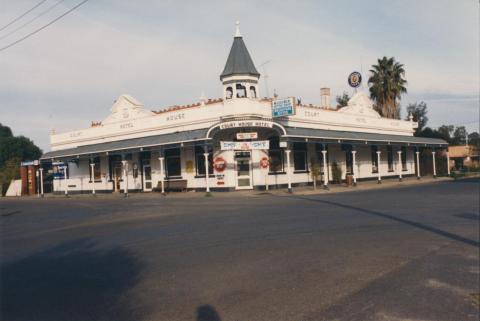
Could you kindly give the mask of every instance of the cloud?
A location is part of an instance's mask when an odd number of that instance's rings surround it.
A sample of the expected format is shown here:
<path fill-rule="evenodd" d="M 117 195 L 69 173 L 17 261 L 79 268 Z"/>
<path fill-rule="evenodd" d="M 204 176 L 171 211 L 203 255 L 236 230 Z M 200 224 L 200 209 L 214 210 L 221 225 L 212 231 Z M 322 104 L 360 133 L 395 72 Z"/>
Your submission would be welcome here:
<path fill-rule="evenodd" d="M 334 96 L 344 91 L 351 91 L 346 82 L 347 75 L 354 70 L 361 70 L 367 80 L 369 66 L 384 55 L 393 56 L 406 65 L 409 94 L 401 103 L 417 100 L 427 100 L 428 95 L 477 95 L 479 85 L 478 6 L 476 2 L 399 1 L 391 3 L 338 1 L 333 2 L 299 1 L 209 1 L 205 2 L 189 1 L 116 1 L 99 0 L 88 2 L 70 15 L 25 41 L 0 53 L 0 99 L 1 122 L 11 126 L 17 133 L 29 136 L 48 151 L 48 132 L 51 127 L 61 131 L 84 127 L 107 116 L 112 103 L 120 94 L 129 93 L 152 109 L 197 101 L 202 91 L 211 98 L 222 96 L 219 78 L 231 45 L 235 21 L 240 20 L 245 41 L 256 64 L 271 60 L 267 67 L 271 95 L 274 88 L 280 95 L 301 97 L 304 102 L 319 103 L 319 87 L 331 87 Z M 457 113 L 448 115 L 435 110 L 447 110 L 446 103 L 429 102 L 431 123 L 458 122 L 477 116 L 478 101 L 472 100 L 463 112 L 469 116 Z M 0 21 L 7 21 L 34 4 L 33 0 L 27 3 L 11 2 L 0 13 Z M 58 10 L 38 20 L 37 27 L 78 2 L 67 0 Z M 12 40 L 13 36 L 0 42 L 0 46 Z M 265 94 L 263 78 L 260 90 Z"/>

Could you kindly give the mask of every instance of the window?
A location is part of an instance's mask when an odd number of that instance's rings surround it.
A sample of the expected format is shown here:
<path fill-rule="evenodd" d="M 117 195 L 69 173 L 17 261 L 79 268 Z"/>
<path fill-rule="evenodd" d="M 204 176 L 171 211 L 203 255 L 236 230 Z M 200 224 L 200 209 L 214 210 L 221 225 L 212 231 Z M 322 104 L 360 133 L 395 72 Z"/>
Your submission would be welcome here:
<path fill-rule="evenodd" d="M 195 146 L 195 155 L 196 175 L 199 176 L 205 176 L 205 165 L 204 148 L 201 146 Z M 213 174 L 213 155 L 211 148 L 208 148 L 208 154 L 209 152 L 208 159 L 209 175 Z"/>
<path fill-rule="evenodd" d="M 394 171 L 393 166 L 393 157 L 394 159 L 393 152 L 393 147 L 391 146 L 387 146 L 387 152 L 388 170 L 389 172 L 393 172 Z"/>
<path fill-rule="evenodd" d="M 402 171 L 407 171 L 407 147 L 403 146 L 401 148 L 401 159 Z"/>
<path fill-rule="evenodd" d="M 231 99 L 233 96 L 233 91 L 232 87 L 227 87 L 226 90 L 226 99 Z"/>
<path fill-rule="evenodd" d="M 371 146 L 371 155 L 372 169 L 372 173 L 378 173 L 378 160 L 377 155 L 378 147 L 376 146 Z"/>
<path fill-rule="evenodd" d="M 251 86 L 250 89 L 250 98 L 256 98 L 256 90 L 254 86 Z"/>
<path fill-rule="evenodd" d="M 100 158 L 101 157 L 94 157 L 89 163 L 89 169 L 90 183 L 92 180 L 92 172 L 91 167 L 90 167 L 93 162 L 94 165 L 93 173 L 94 175 L 94 181 L 100 181 L 101 179 L 100 159 Z"/>
<path fill-rule="evenodd" d="M 269 152 L 269 172 L 272 173 L 276 173 L 283 172 L 284 170 L 284 152 L 279 146 L 279 139 L 278 137 L 274 137 L 270 139 L 268 154 Z"/>
<path fill-rule="evenodd" d="M 308 170 L 307 163 L 307 144 L 305 143 L 294 143 L 293 146 L 293 153 L 294 171 L 306 171 Z"/>
<path fill-rule="evenodd" d="M 239 84 L 236 84 L 236 91 L 237 95 L 236 93 L 237 98 L 242 98 L 246 97 L 246 89 L 243 85 Z"/>
<path fill-rule="evenodd" d="M 165 159 L 166 173 L 166 177 L 170 178 L 175 177 L 181 177 L 181 167 L 180 148 L 176 148 L 174 149 L 169 149 L 165 150 Z"/>

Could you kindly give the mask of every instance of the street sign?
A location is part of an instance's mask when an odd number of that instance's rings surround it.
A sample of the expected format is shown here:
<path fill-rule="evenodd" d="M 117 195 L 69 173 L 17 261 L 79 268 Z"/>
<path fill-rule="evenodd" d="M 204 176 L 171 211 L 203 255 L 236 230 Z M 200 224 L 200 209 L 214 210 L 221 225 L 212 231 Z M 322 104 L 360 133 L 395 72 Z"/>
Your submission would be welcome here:
<path fill-rule="evenodd" d="M 295 114 L 295 102 L 293 97 L 288 98 L 273 100 L 272 103 L 272 117 L 277 117 L 290 116 Z"/>

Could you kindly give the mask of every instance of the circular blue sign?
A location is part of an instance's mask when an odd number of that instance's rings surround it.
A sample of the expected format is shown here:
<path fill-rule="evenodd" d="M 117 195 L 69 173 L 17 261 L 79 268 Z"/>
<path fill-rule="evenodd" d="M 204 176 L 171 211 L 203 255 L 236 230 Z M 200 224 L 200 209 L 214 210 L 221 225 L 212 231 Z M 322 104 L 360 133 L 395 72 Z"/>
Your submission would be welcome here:
<path fill-rule="evenodd" d="M 351 87 L 356 88 L 360 86 L 361 85 L 362 77 L 360 73 L 356 71 L 355 71 L 351 73 L 348 78 L 348 82 Z"/>

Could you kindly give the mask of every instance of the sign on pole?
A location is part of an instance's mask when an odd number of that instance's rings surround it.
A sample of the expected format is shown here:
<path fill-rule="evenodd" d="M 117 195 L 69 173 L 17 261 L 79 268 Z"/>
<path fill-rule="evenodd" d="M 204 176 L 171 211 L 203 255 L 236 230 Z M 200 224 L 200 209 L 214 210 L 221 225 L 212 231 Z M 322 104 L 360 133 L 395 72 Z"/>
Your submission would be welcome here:
<path fill-rule="evenodd" d="M 272 117 L 277 117 L 290 116 L 295 114 L 295 99 L 292 97 L 288 98 L 282 99 L 277 99 L 272 101 Z"/>
<path fill-rule="evenodd" d="M 358 88 L 361 84 L 362 80 L 362 77 L 360 73 L 356 71 L 354 71 L 349 75 L 348 80 L 349 85 L 354 88 Z"/>

